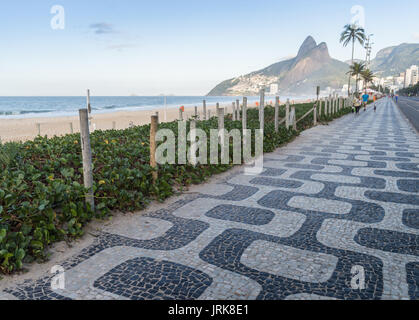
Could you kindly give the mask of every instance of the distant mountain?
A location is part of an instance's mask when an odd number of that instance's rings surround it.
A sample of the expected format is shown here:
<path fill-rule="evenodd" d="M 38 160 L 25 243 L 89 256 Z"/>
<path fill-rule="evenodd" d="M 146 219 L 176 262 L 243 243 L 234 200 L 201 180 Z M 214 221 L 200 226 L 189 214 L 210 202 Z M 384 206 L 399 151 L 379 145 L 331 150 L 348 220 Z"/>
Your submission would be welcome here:
<path fill-rule="evenodd" d="M 382 77 L 390 76 L 394 76 L 399 74 L 404 71 L 412 65 L 419 65 L 419 44 L 407 44 L 405 43 L 400 45 L 386 48 L 379 51 L 375 59 L 371 61 L 371 69 L 378 75 Z"/>
<path fill-rule="evenodd" d="M 278 62 L 264 69 L 242 76 L 224 81 L 215 87 L 208 95 L 214 96 L 233 95 L 257 95 L 262 87 L 268 88 L 272 84 L 278 84 L 279 89 L 281 94 L 314 94 L 316 86 L 320 85 L 323 88 L 329 87 L 336 88 L 340 88 L 346 83 L 347 79 L 346 73 L 349 66 L 345 63 L 330 57 L 327 45 L 323 42 L 318 45 L 310 35 L 302 44 L 296 57 L 288 60 Z"/>

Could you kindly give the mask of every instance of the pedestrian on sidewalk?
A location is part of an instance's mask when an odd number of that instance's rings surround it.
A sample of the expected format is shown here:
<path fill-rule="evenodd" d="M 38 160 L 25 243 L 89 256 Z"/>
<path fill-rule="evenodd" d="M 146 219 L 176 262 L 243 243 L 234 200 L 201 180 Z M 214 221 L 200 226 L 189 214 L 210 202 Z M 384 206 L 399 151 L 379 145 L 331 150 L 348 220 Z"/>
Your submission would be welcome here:
<path fill-rule="evenodd" d="M 364 95 L 362 95 L 363 104 L 364 108 L 364 112 L 366 111 L 366 107 L 369 99 L 369 94 L 365 91 Z"/>
<path fill-rule="evenodd" d="M 359 113 L 361 106 L 361 101 L 358 95 L 358 93 L 355 97 L 354 95 L 354 99 L 353 103 L 355 108 L 356 114 L 360 114 Z"/>
<path fill-rule="evenodd" d="M 377 95 L 375 95 L 373 96 L 374 106 L 374 112 L 376 112 L 376 108 L 377 110 L 376 105 Z"/>

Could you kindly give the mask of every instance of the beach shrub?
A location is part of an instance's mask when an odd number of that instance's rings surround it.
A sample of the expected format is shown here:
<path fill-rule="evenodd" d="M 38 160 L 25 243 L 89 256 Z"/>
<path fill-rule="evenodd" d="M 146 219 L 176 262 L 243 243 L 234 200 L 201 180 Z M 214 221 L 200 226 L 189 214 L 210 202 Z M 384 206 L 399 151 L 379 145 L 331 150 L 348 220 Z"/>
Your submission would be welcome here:
<path fill-rule="evenodd" d="M 62 240 L 69 241 L 83 235 L 83 227 L 94 218 L 102 218 L 114 211 L 128 212 L 144 209 L 151 200 L 163 201 L 175 193 L 189 185 L 203 182 L 212 175 L 226 171 L 234 165 L 163 165 L 159 167 L 159 177 L 156 183 L 151 182 L 153 170 L 149 164 L 149 139 L 150 125 L 145 125 L 122 130 L 96 131 L 90 135 L 93 153 L 94 187 L 96 207 L 95 213 L 84 202 L 83 174 L 80 141 L 80 134 L 74 134 L 51 138 L 41 137 L 22 143 L 12 143 L 0 144 L 0 271 L 6 273 L 21 270 L 25 262 L 42 261 L 48 258 L 47 249 L 50 244 Z M 274 107 L 268 106 L 265 110 L 264 152 L 270 152 L 294 138 L 299 133 L 281 126 L 279 132 L 274 131 Z M 197 122 L 197 127 L 203 129 L 209 137 L 210 130 L 218 127 L 218 121 L 215 117 L 209 120 Z M 248 109 L 248 129 L 259 129 L 258 110 Z M 231 115 L 226 115 L 225 129 L 242 129 L 242 121 L 231 121 Z M 297 119 L 314 106 L 310 104 L 296 105 Z M 162 123 L 159 127 L 171 129 L 177 135 L 177 121 L 169 123 Z M 312 125 L 312 116 L 307 118 L 298 125 L 298 129 L 302 130 Z M 349 107 L 335 116 L 335 118 L 350 111 Z M 331 121 L 332 117 L 322 117 L 321 122 Z M 285 115 L 285 111 L 281 106 L 280 115 L 282 119 Z M 230 156 L 232 160 L 232 147 Z"/>

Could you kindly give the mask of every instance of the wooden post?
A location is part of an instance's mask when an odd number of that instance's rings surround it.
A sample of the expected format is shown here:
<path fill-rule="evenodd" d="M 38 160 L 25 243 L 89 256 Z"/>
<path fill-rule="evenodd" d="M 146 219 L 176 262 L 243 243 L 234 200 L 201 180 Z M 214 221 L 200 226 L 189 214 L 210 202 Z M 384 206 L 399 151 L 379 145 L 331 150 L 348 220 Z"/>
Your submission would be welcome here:
<path fill-rule="evenodd" d="M 158 117 L 154 115 L 155 116 L 151 116 L 150 137 L 150 165 L 154 170 L 152 174 L 153 182 L 154 183 L 156 183 L 158 176 L 156 158 L 156 135 L 158 128 Z"/>
<path fill-rule="evenodd" d="M 338 104 L 337 108 L 338 112 L 340 111 L 341 107 L 341 99 L 338 95 L 338 101 L 337 106 Z"/>
<path fill-rule="evenodd" d="M 219 129 L 224 129 L 224 108 L 219 108 L 218 113 L 218 129 L 221 130 Z"/>
<path fill-rule="evenodd" d="M 232 104 L 232 121 L 236 121 L 236 105 L 234 101 Z"/>
<path fill-rule="evenodd" d="M 156 111 L 156 114 L 155 114 L 157 118 L 157 123 L 161 122 L 159 120 L 159 113 L 160 112 Z"/>
<path fill-rule="evenodd" d="M 179 121 L 183 121 L 183 112 L 181 108 L 179 110 Z"/>
<path fill-rule="evenodd" d="M 191 140 L 190 149 L 190 163 L 194 166 L 198 165 L 197 164 L 197 159 L 196 154 L 197 150 L 196 133 L 196 120 L 194 119 L 190 121 L 190 142 Z"/>
<path fill-rule="evenodd" d="M 329 99 L 327 96 L 325 99 L 325 104 L 324 109 L 325 115 L 329 115 Z"/>
<path fill-rule="evenodd" d="M 333 95 L 329 94 L 329 104 L 328 113 L 327 111 L 328 115 L 331 115 L 333 113 L 332 110 L 332 96 Z"/>
<path fill-rule="evenodd" d="M 41 127 L 40 123 L 36 123 L 36 124 L 38 135 L 39 137 L 41 135 L 41 131 L 40 127 Z"/>
<path fill-rule="evenodd" d="M 224 129 L 224 117 L 225 111 L 224 113 L 224 108 L 219 108 L 218 111 L 218 131 L 219 141 L 221 145 L 221 152 L 223 156 L 224 148 L 224 134 L 222 134 L 222 133 Z"/>
<path fill-rule="evenodd" d="M 195 108 L 194 115 L 197 120 L 198 117 L 198 108 L 196 105 Z"/>
<path fill-rule="evenodd" d="M 340 99 L 337 93 L 336 96 L 336 109 L 335 113 L 337 113 L 339 110 L 339 99 Z"/>
<path fill-rule="evenodd" d="M 279 130 L 279 98 L 280 97 L 276 96 L 275 101 L 275 116 L 274 120 L 275 126 L 275 132 L 278 132 Z"/>
<path fill-rule="evenodd" d="M 325 116 L 329 115 L 328 114 L 328 97 L 325 97 L 324 113 Z"/>
<path fill-rule="evenodd" d="M 316 126 L 317 124 L 317 106 L 315 103 L 313 113 L 313 125 Z"/>
<path fill-rule="evenodd" d="M 207 111 L 206 104 L 206 100 L 203 100 L 203 120 L 207 120 Z"/>
<path fill-rule="evenodd" d="M 219 110 L 220 108 L 219 103 L 216 103 L 216 114 L 217 118 L 219 114 Z"/>
<path fill-rule="evenodd" d="M 70 133 L 73 134 L 74 132 L 73 127 L 73 123 L 71 122 L 69 123 L 70 129 Z"/>
<path fill-rule="evenodd" d="M 95 206 L 93 190 L 93 176 L 92 153 L 90 141 L 89 123 L 88 114 L 88 109 L 79 109 L 80 126 L 81 146 L 82 150 L 83 172 L 84 182 L 84 186 L 87 190 L 86 199 L 86 203 L 90 205 L 91 210 L 95 211 Z"/>
<path fill-rule="evenodd" d="M 87 103 L 88 113 L 90 114 L 92 110 L 91 110 L 90 95 L 90 91 L 91 90 L 87 89 Z"/>
<path fill-rule="evenodd" d="M 286 129 L 289 130 L 290 126 L 290 103 L 289 99 L 287 99 L 286 106 Z"/>
<path fill-rule="evenodd" d="M 297 131 L 297 123 L 296 119 L 297 121 L 296 116 L 295 105 L 292 105 L 292 109 L 291 113 L 293 117 L 293 130 L 296 131 Z"/>
<path fill-rule="evenodd" d="M 244 150 L 246 150 L 248 144 L 247 127 L 247 97 L 243 97 L 242 112 L 242 127 L 243 145 L 243 153 L 244 155 Z"/>
<path fill-rule="evenodd" d="M 236 120 L 239 121 L 241 120 L 240 117 L 241 119 L 240 114 L 240 101 L 238 100 L 236 100 L 236 110 L 237 114 L 236 116 Z"/>
<path fill-rule="evenodd" d="M 247 97 L 245 97 L 243 98 L 242 113 L 242 129 L 245 130 L 247 129 Z"/>
<path fill-rule="evenodd" d="M 264 116 L 265 98 L 265 91 L 266 90 L 262 89 L 260 91 L 260 106 L 259 113 L 260 129 L 264 129 Z"/>

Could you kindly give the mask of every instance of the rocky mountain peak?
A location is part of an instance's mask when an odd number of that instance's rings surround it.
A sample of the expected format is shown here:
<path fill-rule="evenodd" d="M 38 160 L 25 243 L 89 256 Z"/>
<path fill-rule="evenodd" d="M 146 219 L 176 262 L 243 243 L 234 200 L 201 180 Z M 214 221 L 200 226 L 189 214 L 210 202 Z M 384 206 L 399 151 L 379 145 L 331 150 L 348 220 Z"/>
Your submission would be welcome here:
<path fill-rule="evenodd" d="M 303 43 L 300 48 L 298 53 L 297 57 L 300 57 L 305 55 L 318 46 L 316 42 L 312 36 L 308 36 Z"/>

